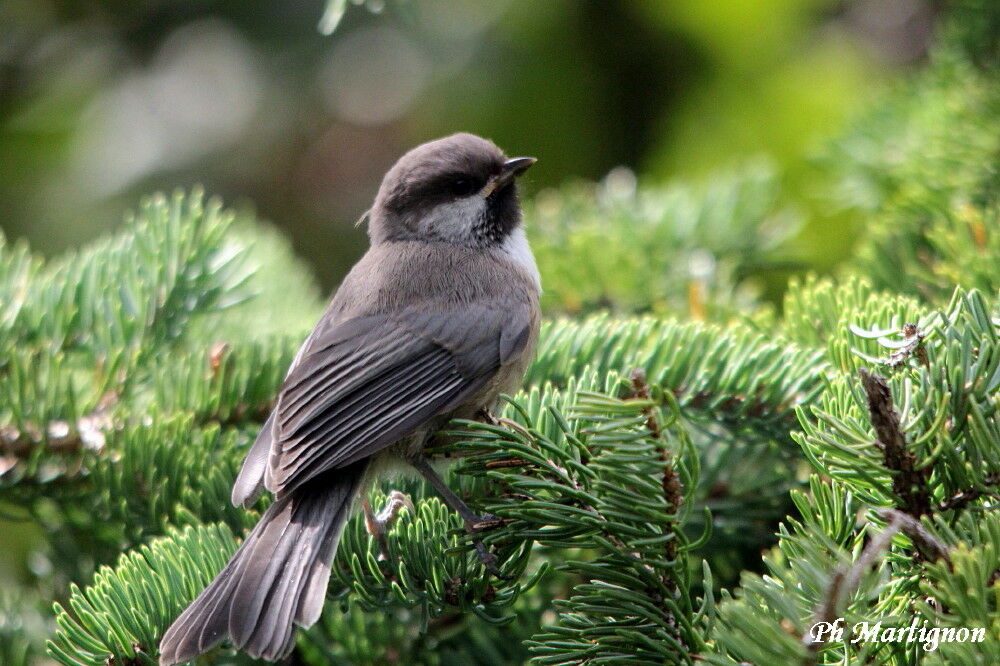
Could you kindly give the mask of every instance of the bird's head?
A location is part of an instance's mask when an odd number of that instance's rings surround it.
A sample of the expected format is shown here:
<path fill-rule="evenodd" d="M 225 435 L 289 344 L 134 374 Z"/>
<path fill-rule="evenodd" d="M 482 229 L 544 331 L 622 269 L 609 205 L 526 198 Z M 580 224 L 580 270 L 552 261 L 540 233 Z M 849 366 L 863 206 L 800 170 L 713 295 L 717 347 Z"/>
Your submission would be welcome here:
<path fill-rule="evenodd" d="M 537 160 L 529 157 L 509 158 L 492 142 L 471 134 L 460 133 L 417 146 L 401 157 L 385 176 L 369 216 L 369 234 L 373 243 L 400 240 L 417 240 L 452 243 L 481 248 L 500 244 L 520 225 L 521 215 L 515 180 Z"/>

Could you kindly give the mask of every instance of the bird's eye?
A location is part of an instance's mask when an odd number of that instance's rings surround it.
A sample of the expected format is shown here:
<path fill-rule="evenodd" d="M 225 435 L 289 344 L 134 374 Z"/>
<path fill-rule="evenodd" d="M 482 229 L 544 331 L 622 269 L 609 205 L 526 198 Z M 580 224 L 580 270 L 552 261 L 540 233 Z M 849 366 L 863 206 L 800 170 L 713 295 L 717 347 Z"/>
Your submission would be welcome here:
<path fill-rule="evenodd" d="M 453 195 L 461 197 L 469 195 L 479 190 L 481 185 L 473 179 L 469 178 L 459 178 L 450 182 L 449 187 Z"/>

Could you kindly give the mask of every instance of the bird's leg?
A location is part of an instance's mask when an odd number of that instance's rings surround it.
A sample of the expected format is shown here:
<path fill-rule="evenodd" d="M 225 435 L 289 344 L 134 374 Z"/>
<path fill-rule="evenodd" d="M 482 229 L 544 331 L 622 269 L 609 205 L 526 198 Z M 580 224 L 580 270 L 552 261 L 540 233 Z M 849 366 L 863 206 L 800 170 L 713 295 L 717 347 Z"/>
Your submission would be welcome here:
<path fill-rule="evenodd" d="M 446 504 L 460 515 L 465 523 L 466 529 L 470 534 L 490 527 L 494 527 L 500 521 L 496 517 L 490 514 L 479 515 L 472 511 L 445 483 L 425 458 L 416 458 L 410 462 L 416 470 L 435 488 Z"/>
<path fill-rule="evenodd" d="M 504 427 L 517 432 L 531 440 L 531 433 L 520 424 L 513 420 L 505 417 L 497 417 L 488 408 L 483 408 L 477 414 L 477 419 L 489 425 Z"/>
<path fill-rule="evenodd" d="M 386 502 L 379 514 L 375 514 L 368 499 L 363 499 L 363 507 L 367 532 L 377 540 L 380 552 L 379 561 L 389 560 L 388 544 L 386 535 L 388 530 L 397 518 L 400 511 L 405 507 L 410 511 L 411 515 L 415 514 L 415 509 L 413 503 L 407 495 L 394 489 L 389 494 Z"/>
<path fill-rule="evenodd" d="M 472 511 L 444 482 L 426 459 L 419 457 L 410 461 L 413 466 L 436 490 L 448 506 L 458 513 L 464 521 L 466 532 L 473 535 L 478 532 L 502 524 L 497 517 L 490 514 L 479 515 Z M 473 542 L 475 549 L 480 560 L 488 571 L 499 578 L 504 578 L 497 566 L 496 558 L 479 539 L 474 537 Z"/>

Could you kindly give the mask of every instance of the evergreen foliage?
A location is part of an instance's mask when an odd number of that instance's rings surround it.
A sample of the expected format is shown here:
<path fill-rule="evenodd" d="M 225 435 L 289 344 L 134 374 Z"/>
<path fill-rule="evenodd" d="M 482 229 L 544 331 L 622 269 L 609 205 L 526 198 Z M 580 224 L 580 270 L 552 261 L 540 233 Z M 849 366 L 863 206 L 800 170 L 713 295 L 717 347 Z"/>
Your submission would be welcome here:
<path fill-rule="evenodd" d="M 527 221 L 545 281 L 548 318 L 524 390 L 508 399 L 501 414 L 515 426 L 455 421 L 438 439 L 435 453 L 455 458 L 448 483 L 475 508 L 499 517 L 481 541 L 497 555 L 503 578 L 488 576 L 456 517 L 420 482 L 402 478 L 371 490 L 375 507 L 396 487 L 414 499 L 388 531 L 386 560 L 357 515 L 349 521 L 335 563 L 327 607 L 317 626 L 300 634 L 295 657 L 302 664 L 414 663 L 663 664 L 989 664 L 1000 654 L 1000 517 L 995 508 L 1000 487 L 1000 83 L 994 38 L 977 26 L 996 19 L 997 10 L 971 2 L 955 10 L 927 66 L 826 148 L 830 200 L 870 222 L 853 261 L 832 278 L 800 275 L 789 283 L 779 315 L 754 294 L 749 276 L 783 268 L 798 221 L 769 167 L 754 165 L 703 184 L 638 185 L 623 171 L 594 186 L 573 185 L 530 202 Z M 152 664 L 164 629 L 222 566 L 258 513 L 229 506 L 229 487 L 298 346 L 322 307 L 317 291 L 280 236 L 250 218 L 236 216 L 196 191 L 146 200 L 116 235 L 46 263 L 21 244 L 0 242 L 0 494 L 6 509 L 43 525 L 51 541 L 34 586 L 0 593 L 0 663 L 29 666 L 47 655 L 61 664 Z M 856 622 L 986 629 L 984 642 L 856 642 Z M 812 626 L 844 617 L 842 641 L 812 641 Z M 248 663 L 222 645 L 204 663 Z"/>
<path fill-rule="evenodd" d="M 598 185 L 574 184 L 556 192 L 543 192 L 525 214 L 533 222 L 530 230 L 537 261 L 547 269 L 543 305 L 547 310 L 574 313 L 602 308 L 622 312 L 688 313 L 692 318 L 721 320 L 739 310 L 747 311 L 757 303 L 760 276 L 784 265 L 782 246 L 798 230 L 800 219 L 780 201 L 779 180 L 772 167 L 765 163 L 753 163 L 736 172 L 719 174 L 705 185 L 672 184 L 665 187 L 637 188 L 635 176 L 623 169 L 614 170 Z M 747 280 L 752 272 L 759 283 Z"/>

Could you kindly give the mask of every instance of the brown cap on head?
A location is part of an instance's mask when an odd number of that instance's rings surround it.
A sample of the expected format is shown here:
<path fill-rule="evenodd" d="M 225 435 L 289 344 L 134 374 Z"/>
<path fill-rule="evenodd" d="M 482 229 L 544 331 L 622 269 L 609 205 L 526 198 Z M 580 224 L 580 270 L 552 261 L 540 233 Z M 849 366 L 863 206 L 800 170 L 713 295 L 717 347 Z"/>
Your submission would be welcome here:
<path fill-rule="evenodd" d="M 467 133 L 458 133 L 417 146 L 402 156 L 385 175 L 370 214 L 369 234 L 373 243 L 402 239 L 439 240 L 477 245 L 494 241 L 509 232 L 521 219 L 513 180 L 534 163 L 534 158 L 516 158 L 510 161 L 492 141 Z"/>
<path fill-rule="evenodd" d="M 434 193 L 427 191 L 437 184 L 445 184 L 444 179 L 448 177 L 468 176 L 481 179 L 484 183 L 490 176 L 499 171 L 506 158 L 504 154 L 493 142 L 468 133 L 459 133 L 422 144 L 405 153 L 390 169 L 383 179 L 376 201 L 376 206 L 383 206 L 397 210 L 403 208 L 415 198 Z"/>

